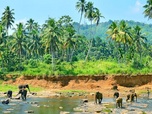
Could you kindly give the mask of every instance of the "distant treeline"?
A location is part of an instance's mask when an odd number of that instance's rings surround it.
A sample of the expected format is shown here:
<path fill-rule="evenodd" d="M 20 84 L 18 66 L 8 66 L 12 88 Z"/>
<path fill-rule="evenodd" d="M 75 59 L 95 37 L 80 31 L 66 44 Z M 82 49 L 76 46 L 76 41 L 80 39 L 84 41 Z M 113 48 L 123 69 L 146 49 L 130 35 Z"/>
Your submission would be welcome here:
<path fill-rule="evenodd" d="M 108 28 L 111 24 L 111 23 L 114 21 L 110 20 L 107 22 L 101 22 L 98 26 L 94 25 L 96 24 L 92 25 L 92 29 L 94 30 L 94 38 L 97 37 L 101 37 L 99 38 L 106 39 L 108 37 L 107 32 Z M 125 20 L 125 22 L 129 25 L 127 26 L 133 27 L 137 25 L 141 27 L 142 28 L 142 32 L 146 34 L 147 38 L 148 41 L 152 42 L 152 24 L 146 24 L 142 22 L 138 22 L 131 20 Z M 80 25 L 80 34 L 84 35 L 85 36 L 88 38 L 90 38 L 90 34 L 89 34 L 91 27 L 91 25 L 89 24 L 84 24 Z M 79 23 L 75 22 L 74 21 L 74 26 L 77 31 L 78 29 Z M 117 20 L 114 22 L 119 22 L 122 20 Z"/>

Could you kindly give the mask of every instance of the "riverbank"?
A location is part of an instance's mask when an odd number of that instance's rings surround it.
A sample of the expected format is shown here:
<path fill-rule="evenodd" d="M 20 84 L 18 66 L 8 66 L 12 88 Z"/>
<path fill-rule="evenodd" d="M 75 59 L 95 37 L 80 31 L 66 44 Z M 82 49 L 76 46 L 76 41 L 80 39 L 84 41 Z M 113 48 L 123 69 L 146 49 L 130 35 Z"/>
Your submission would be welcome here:
<path fill-rule="evenodd" d="M 37 87 L 41 87 L 44 89 L 41 91 L 37 93 L 41 96 L 47 96 L 56 95 L 56 93 L 67 92 L 75 92 L 77 93 L 88 92 L 91 94 L 96 93 L 94 92 L 98 91 L 102 92 L 105 97 L 112 97 L 114 92 L 117 91 L 112 89 L 116 84 L 118 87 L 118 91 L 120 92 L 120 96 L 124 97 L 125 95 L 129 93 L 129 91 L 134 89 L 137 94 L 140 95 L 144 93 L 146 94 L 148 88 L 151 92 L 152 86 L 152 76 L 150 75 L 139 75 L 135 76 L 119 75 L 112 76 L 108 75 L 109 76 L 103 75 L 105 76 L 77 76 L 79 77 L 73 76 L 64 76 L 45 78 L 37 78 L 22 76 L 18 78 L 15 80 L 10 80 L 3 83 L 5 84 L 9 84 L 19 86 L 17 85 L 24 84 L 28 84 L 31 86 Z"/>

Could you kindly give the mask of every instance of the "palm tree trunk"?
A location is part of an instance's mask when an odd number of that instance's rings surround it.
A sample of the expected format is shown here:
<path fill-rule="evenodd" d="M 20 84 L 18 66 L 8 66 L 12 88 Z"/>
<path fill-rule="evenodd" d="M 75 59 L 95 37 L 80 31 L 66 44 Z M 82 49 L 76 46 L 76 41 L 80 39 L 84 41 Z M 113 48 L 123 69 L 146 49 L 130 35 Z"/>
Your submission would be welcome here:
<path fill-rule="evenodd" d="M 75 50 L 75 44 L 71 54 L 70 61 L 71 63 L 72 61 L 73 55 Z"/>
<path fill-rule="evenodd" d="M 89 48 L 87 54 L 85 58 L 85 63 L 88 59 L 88 57 L 90 53 L 92 45 L 92 38 L 89 45 Z"/>
<path fill-rule="evenodd" d="M 78 28 L 78 33 L 79 35 L 79 31 L 82 18 L 83 12 L 81 12 L 81 15 Z"/>
<path fill-rule="evenodd" d="M 19 54 L 19 58 L 20 70 L 20 74 L 21 72 L 21 52 L 22 54 L 21 50 L 21 46 L 20 45 Z"/>
<path fill-rule="evenodd" d="M 54 51 L 52 46 L 51 44 L 51 48 L 52 58 L 52 73 L 54 76 Z"/>
<path fill-rule="evenodd" d="M 92 36 L 92 20 L 91 22 L 91 29 L 90 36 L 91 40 L 89 46 L 89 48 L 87 54 L 85 58 L 85 62 L 86 62 L 90 53 L 92 45 L 92 39 L 93 41 Z"/>

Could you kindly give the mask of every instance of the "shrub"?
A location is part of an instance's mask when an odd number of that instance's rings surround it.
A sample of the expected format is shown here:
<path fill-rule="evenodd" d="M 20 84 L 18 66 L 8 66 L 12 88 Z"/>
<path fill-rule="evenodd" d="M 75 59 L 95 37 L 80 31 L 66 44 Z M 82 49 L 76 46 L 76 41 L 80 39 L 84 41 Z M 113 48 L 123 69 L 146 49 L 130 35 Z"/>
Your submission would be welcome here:
<path fill-rule="evenodd" d="M 51 58 L 52 58 L 50 54 L 47 54 L 43 56 L 44 60 L 45 63 L 50 64 L 51 62 Z"/>
<path fill-rule="evenodd" d="M 132 68 L 141 69 L 144 67 L 144 64 L 139 61 L 140 60 L 134 59 L 132 62 L 131 66 Z"/>
<path fill-rule="evenodd" d="M 37 68 L 38 66 L 38 64 L 36 60 L 30 59 L 29 62 L 30 68 Z"/>

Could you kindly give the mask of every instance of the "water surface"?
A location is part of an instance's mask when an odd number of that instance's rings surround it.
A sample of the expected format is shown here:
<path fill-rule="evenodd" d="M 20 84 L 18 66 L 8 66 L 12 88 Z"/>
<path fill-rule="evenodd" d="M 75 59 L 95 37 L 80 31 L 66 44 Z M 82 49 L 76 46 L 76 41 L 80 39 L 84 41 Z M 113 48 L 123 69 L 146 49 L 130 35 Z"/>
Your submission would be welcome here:
<path fill-rule="evenodd" d="M 13 114 L 28 114 L 27 111 L 33 111 L 33 114 L 59 114 L 64 111 L 68 112 L 71 114 L 76 114 L 76 111 L 75 113 L 74 108 L 78 107 L 82 105 L 83 105 L 81 101 L 83 98 L 84 97 L 60 97 L 54 98 L 56 97 L 50 98 L 41 98 L 35 97 L 33 98 L 27 98 L 27 101 L 13 100 L 7 105 L 3 105 L 5 104 L 0 103 L 0 114 L 6 114 L 4 113 Z M 147 111 L 151 112 L 152 110 L 152 99 L 147 100 L 147 99 L 140 98 L 137 103 L 133 103 L 128 105 L 125 104 L 127 104 L 124 100 L 123 105 L 124 107 L 129 110 L 140 110 Z M 110 102 L 108 103 L 114 102 L 112 98 L 104 98 L 103 100 L 103 104 L 106 103 Z M 117 112 L 121 114 L 121 109 L 115 109 Z M 89 99 L 89 102 L 92 102 L 93 104 L 93 97 Z M 1 100 L 4 99 L 6 98 L 1 98 Z"/>

